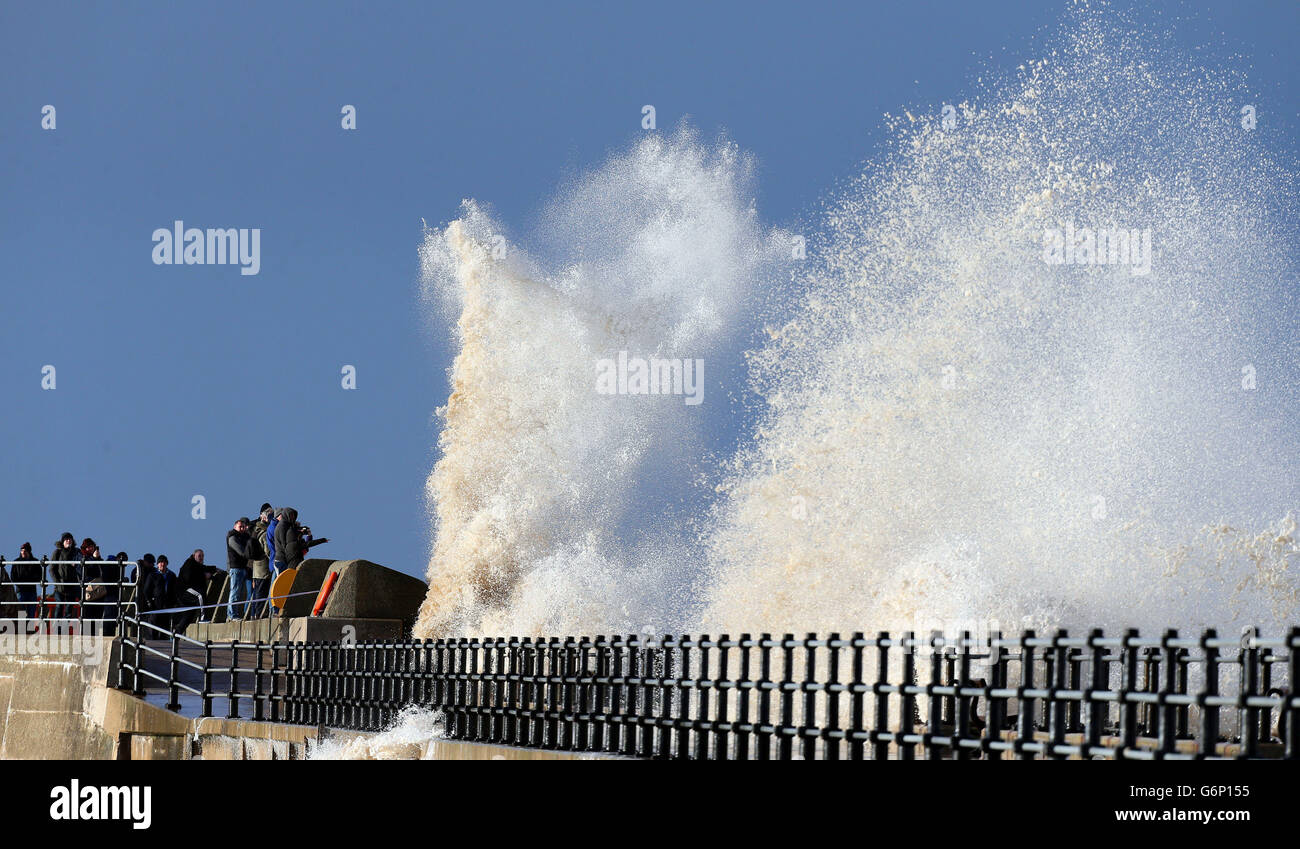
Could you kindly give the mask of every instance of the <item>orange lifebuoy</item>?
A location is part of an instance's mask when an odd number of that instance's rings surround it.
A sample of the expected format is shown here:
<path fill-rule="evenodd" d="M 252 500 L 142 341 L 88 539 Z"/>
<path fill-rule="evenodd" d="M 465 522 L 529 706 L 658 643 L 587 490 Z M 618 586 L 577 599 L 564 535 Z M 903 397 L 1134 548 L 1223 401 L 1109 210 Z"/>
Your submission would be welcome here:
<path fill-rule="evenodd" d="M 329 595 L 338 577 L 338 572 L 331 572 L 328 576 L 319 592 L 311 615 L 314 617 L 319 616 L 325 605 Z"/>

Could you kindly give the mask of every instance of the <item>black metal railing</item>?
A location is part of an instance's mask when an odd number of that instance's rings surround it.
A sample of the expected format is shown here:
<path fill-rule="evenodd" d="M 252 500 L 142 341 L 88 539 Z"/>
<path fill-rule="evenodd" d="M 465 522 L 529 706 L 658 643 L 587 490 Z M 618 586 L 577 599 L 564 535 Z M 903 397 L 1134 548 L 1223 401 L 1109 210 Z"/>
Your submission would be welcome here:
<path fill-rule="evenodd" d="M 449 739 L 644 758 L 731 759 L 1091 759 L 1300 758 L 1299 702 L 1289 686 L 1300 673 L 1300 628 L 1279 639 L 1263 639 L 1255 628 L 1228 639 L 1211 630 L 1187 639 L 1170 630 L 1157 639 L 1129 631 L 1111 638 L 1096 630 L 1085 637 L 993 634 L 988 638 L 901 635 L 741 636 L 456 639 L 398 643 L 202 643 L 170 633 L 165 648 L 147 648 L 131 620 L 124 636 L 119 686 L 137 688 L 141 651 L 167 657 L 172 704 L 182 690 L 200 697 L 202 715 L 212 715 L 212 700 L 225 699 L 231 717 L 250 707 L 253 718 L 358 730 L 381 730 L 412 708 L 437 711 Z M 195 684 L 180 683 L 187 663 L 196 669 Z M 181 658 L 187 643 L 194 659 Z"/>
<path fill-rule="evenodd" d="M 143 696 L 154 690 L 166 693 L 168 709 L 183 710 L 182 695 L 187 694 L 198 699 L 197 716 L 214 717 L 213 700 L 224 700 L 227 705 L 226 718 L 243 717 L 242 707 L 249 707 L 249 719 L 283 721 L 283 688 L 290 666 L 288 655 L 295 644 L 285 643 L 199 640 L 175 629 L 175 614 L 189 614 L 213 609 L 215 605 L 201 605 L 123 613 L 119 621 L 117 664 L 113 679 L 117 688 Z M 316 590 L 265 597 L 254 601 L 268 602 L 318 594 Z M 249 602 L 235 602 L 235 607 L 253 604 Z M 261 622 L 255 618 L 240 621 Z"/>

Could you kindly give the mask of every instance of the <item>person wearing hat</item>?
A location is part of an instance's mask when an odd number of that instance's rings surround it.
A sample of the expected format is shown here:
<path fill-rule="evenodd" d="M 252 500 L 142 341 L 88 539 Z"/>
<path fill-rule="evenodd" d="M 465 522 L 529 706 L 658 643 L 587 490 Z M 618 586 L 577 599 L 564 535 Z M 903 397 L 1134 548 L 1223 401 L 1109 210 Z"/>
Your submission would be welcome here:
<path fill-rule="evenodd" d="M 226 534 L 229 583 L 228 619 L 232 621 L 244 618 L 251 591 L 251 574 L 248 563 L 249 559 L 249 519 L 241 516 L 234 524 L 233 529 Z"/>
<path fill-rule="evenodd" d="M 18 556 L 11 566 L 11 579 L 18 585 L 16 589 L 18 601 L 24 608 L 28 618 L 37 618 L 37 601 L 41 582 L 44 575 L 41 563 L 33 556 L 31 542 L 23 543 Z"/>
<path fill-rule="evenodd" d="M 51 578 L 54 585 L 54 596 L 56 603 L 54 611 L 54 618 L 69 618 L 75 611 L 75 603 L 79 600 L 80 572 L 79 561 L 82 556 L 72 532 L 65 532 L 61 536 L 51 557 Z"/>
<path fill-rule="evenodd" d="M 157 612 L 171 608 L 175 601 L 175 574 L 168 570 L 169 560 L 165 555 L 159 555 L 156 562 L 156 567 L 141 575 L 140 600 L 144 620 L 160 628 L 171 629 L 171 614 Z M 153 630 L 145 630 L 144 635 L 148 638 L 158 638 L 159 634 Z"/>
<path fill-rule="evenodd" d="M 270 558 L 266 545 L 267 530 L 273 517 L 271 504 L 263 504 L 258 519 L 251 529 L 248 548 L 248 563 L 252 580 L 252 609 L 247 613 L 249 619 L 261 619 L 266 613 L 266 600 L 270 592 Z"/>

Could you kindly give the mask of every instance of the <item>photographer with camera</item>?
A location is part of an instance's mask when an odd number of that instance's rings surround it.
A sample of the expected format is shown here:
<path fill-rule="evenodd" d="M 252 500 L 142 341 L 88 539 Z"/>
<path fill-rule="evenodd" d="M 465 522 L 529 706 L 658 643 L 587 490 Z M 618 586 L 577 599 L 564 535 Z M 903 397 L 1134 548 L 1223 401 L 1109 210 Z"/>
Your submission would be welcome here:
<path fill-rule="evenodd" d="M 329 541 L 328 538 L 312 539 L 310 528 L 297 523 L 298 513 L 295 508 L 287 507 L 280 511 L 275 531 L 275 570 L 276 574 L 287 568 L 296 568 L 303 560 L 307 551 L 312 547 Z"/>

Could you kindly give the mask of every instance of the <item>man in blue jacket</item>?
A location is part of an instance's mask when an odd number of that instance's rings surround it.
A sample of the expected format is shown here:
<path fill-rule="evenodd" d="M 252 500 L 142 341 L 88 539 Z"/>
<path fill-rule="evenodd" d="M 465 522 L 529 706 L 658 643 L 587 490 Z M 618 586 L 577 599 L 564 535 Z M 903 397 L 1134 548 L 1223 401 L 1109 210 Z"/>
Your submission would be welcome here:
<path fill-rule="evenodd" d="M 281 511 L 271 508 L 269 504 L 265 504 L 264 509 L 270 509 L 272 515 L 267 527 L 265 545 L 266 550 L 271 569 L 271 582 L 273 585 L 275 578 L 279 576 L 276 567 L 275 532 L 279 522 Z"/>

